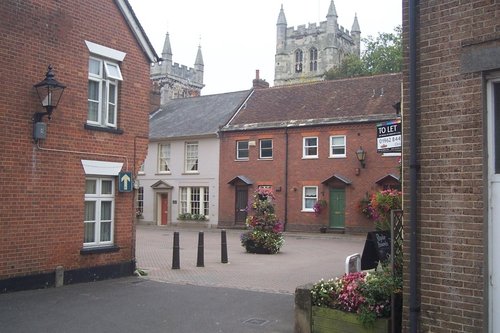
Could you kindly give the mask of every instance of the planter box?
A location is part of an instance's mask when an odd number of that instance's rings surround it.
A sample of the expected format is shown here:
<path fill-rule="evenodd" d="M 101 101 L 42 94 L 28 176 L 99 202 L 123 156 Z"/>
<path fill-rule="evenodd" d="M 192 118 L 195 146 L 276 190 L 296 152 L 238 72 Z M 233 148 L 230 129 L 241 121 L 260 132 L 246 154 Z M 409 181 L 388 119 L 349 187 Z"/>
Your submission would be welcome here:
<path fill-rule="evenodd" d="M 365 328 L 358 319 L 356 314 L 333 309 L 312 306 L 311 333 L 390 333 L 391 326 L 389 318 L 381 318 L 376 321 L 373 328 Z"/>

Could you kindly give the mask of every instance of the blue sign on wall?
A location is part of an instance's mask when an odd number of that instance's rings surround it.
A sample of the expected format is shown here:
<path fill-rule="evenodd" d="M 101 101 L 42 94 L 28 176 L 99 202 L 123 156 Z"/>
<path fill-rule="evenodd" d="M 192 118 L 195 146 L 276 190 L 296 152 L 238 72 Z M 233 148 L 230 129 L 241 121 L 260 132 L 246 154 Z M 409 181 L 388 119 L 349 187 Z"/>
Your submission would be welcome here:
<path fill-rule="evenodd" d="M 118 176 L 119 178 L 119 192 L 131 192 L 133 188 L 133 181 L 131 172 L 120 172 Z"/>

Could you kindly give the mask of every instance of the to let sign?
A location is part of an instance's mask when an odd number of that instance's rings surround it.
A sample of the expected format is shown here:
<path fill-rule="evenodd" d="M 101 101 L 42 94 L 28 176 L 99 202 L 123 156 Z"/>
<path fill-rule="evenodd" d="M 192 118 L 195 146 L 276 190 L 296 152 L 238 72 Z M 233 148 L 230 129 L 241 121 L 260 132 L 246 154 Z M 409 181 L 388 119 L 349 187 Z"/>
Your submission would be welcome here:
<path fill-rule="evenodd" d="M 401 152 L 401 148 L 402 144 L 401 137 L 402 132 L 401 129 L 401 120 L 399 119 L 377 124 L 377 152 L 380 153 L 397 152 Z"/>
<path fill-rule="evenodd" d="M 120 172 L 118 176 L 119 180 L 119 192 L 131 192 L 132 190 L 132 176 L 131 172 Z"/>

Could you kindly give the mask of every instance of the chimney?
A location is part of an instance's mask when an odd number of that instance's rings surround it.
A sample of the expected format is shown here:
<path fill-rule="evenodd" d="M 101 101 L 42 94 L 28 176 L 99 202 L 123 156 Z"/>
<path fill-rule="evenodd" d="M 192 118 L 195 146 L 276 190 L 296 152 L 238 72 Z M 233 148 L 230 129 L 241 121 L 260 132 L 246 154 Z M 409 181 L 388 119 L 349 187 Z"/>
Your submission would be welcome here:
<path fill-rule="evenodd" d="M 253 88 L 257 89 L 260 88 L 269 88 L 269 83 L 262 79 L 260 79 L 259 75 L 259 71 L 257 68 L 256 73 L 256 77 L 253 81 Z"/>

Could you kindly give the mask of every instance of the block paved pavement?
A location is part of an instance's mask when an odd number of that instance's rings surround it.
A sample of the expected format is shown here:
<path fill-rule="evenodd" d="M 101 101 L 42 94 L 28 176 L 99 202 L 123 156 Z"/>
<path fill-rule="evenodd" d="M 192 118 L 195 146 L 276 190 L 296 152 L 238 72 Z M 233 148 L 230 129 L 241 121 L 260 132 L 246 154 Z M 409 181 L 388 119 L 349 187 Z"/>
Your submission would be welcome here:
<path fill-rule="evenodd" d="M 344 273 L 345 258 L 354 253 L 362 253 L 366 235 L 352 235 L 328 233 L 302 233 L 286 232 L 284 245 L 279 253 L 274 255 L 248 254 L 239 242 L 242 230 L 226 229 L 228 264 L 221 263 L 221 229 L 194 228 L 190 227 L 137 225 L 136 259 L 138 268 L 145 270 L 149 274 L 144 278 L 156 281 L 188 285 L 223 287 L 275 293 L 293 294 L 298 286 L 340 276 Z M 180 262 L 180 269 L 172 269 L 173 249 L 173 237 L 175 231 L 179 232 Z M 198 243 L 199 232 L 203 232 L 204 244 L 204 267 L 197 267 Z"/>

